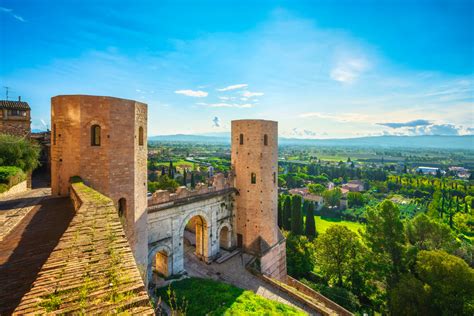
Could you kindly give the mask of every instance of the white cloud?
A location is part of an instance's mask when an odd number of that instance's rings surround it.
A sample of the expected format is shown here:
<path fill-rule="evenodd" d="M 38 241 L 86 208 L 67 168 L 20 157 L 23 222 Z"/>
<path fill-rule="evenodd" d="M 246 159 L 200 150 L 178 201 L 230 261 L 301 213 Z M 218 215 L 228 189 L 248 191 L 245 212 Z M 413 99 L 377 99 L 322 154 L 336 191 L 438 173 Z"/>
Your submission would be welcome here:
<path fill-rule="evenodd" d="M 208 95 L 208 93 L 204 91 L 198 90 L 179 90 L 175 91 L 176 94 L 180 94 L 192 97 L 207 97 Z"/>
<path fill-rule="evenodd" d="M 248 103 L 244 104 L 226 103 L 215 103 L 207 105 L 210 107 L 217 108 L 251 108 L 255 105 Z"/>
<path fill-rule="evenodd" d="M 262 96 L 265 94 L 261 92 L 255 92 L 245 91 L 242 93 L 243 97 L 248 98 L 249 98 L 257 96 Z"/>
<path fill-rule="evenodd" d="M 221 100 L 226 101 L 230 99 L 229 97 L 221 96 L 217 97 Z"/>
<path fill-rule="evenodd" d="M 4 7 L 0 7 L 0 11 L 10 15 L 11 16 L 17 20 L 21 22 L 26 22 L 26 21 L 23 17 L 16 14 L 14 14 L 12 9 L 9 9 Z"/>
<path fill-rule="evenodd" d="M 342 83 L 353 83 L 361 74 L 363 72 L 369 67 L 366 61 L 362 59 L 346 59 L 348 60 L 339 61 L 336 66 L 331 70 L 330 75 L 331 79 L 338 81 Z"/>
<path fill-rule="evenodd" d="M 232 85 L 222 88 L 216 90 L 219 91 L 225 91 L 234 90 L 238 89 L 245 88 L 249 85 L 247 84 L 235 84 L 237 85 Z"/>

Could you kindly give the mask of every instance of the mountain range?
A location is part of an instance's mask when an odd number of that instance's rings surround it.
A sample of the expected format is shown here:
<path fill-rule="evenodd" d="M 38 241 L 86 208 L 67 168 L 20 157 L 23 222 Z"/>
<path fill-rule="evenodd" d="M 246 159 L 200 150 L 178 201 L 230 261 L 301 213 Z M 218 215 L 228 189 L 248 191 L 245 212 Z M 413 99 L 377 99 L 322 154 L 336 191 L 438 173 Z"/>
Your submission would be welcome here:
<path fill-rule="evenodd" d="M 474 150 L 474 135 L 456 136 L 448 136 L 427 135 L 423 136 L 377 136 L 339 139 L 306 139 L 279 137 L 279 145 L 325 146 L 344 147 L 369 147 L 392 148 L 426 148 L 455 149 Z M 149 137 L 149 141 L 174 142 L 183 142 L 225 144 L 230 144 L 230 133 L 217 133 L 213 134 L 201 134 L 197 135 L 187 134 L 161 135 Z"/>

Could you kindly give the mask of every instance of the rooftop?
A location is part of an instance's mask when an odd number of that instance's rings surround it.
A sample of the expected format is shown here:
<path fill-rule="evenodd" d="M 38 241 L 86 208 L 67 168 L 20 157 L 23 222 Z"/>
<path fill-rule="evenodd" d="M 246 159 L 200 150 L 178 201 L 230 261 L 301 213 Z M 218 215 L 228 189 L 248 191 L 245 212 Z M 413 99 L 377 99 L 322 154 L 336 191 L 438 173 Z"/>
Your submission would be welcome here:
<path fill-rule="evenodd" d="M 30 110 L 30 107 L 27 102 L 20 101 L 4 100 L 0 100 L 0 109 L 19 110 Z"/>

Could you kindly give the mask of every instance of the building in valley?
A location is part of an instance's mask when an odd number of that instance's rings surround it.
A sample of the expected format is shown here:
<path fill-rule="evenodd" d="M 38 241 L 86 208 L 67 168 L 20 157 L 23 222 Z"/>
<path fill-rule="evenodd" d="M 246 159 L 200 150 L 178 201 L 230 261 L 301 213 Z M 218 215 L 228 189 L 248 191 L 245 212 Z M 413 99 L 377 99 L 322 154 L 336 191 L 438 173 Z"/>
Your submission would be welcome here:
<path fill-rule="evenodd" d="M 29 137 L 31 132 L 31 128 L 30 107 L 27 102 L 21 101 L 21 97 L 19 97 L 18 101 L 6 100 L 0 100 L 0 133 L 13 135 L 20 136 L 25 136 Z"/>

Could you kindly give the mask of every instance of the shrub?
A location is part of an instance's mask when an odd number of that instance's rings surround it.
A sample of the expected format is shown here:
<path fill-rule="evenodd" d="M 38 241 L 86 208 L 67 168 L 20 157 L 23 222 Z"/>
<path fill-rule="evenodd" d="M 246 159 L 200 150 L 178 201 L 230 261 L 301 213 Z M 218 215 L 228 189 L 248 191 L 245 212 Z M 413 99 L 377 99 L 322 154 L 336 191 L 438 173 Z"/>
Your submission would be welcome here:
<path fill-rule="evenodd" d="M 8 189 L 17 184 L 25 180 L 26 179 L 26 175 L 20 168 L 12 166 L 0 166 L 0 193 L 7 191 Z"/>
<path fill-rule="evenodd" d="M 3 134 L 0 134 L 0 165 L 5 166 L 16 166 L 26 172 L 29 172 L 35 169 L 39 164 L 40 147 L 37 143 L 21 137 Z"/>

